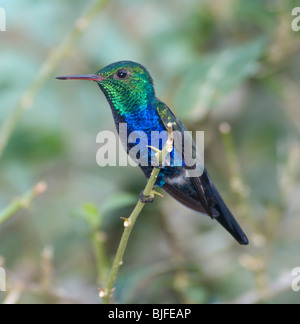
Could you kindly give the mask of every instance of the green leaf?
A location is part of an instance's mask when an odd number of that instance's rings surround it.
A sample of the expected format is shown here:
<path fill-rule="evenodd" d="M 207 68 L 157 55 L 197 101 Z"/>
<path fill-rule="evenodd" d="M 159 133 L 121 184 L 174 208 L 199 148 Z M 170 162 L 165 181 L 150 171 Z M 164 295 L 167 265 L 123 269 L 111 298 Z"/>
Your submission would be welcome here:
<path fill-rule="evenodd" d="M 178 112 L 182 117 L 188 120 L 192 120 L 199 119 L 208 113 L 212 109 L 216 108 L 222 99 L 240 85 L 248 78 L 254 75 L 257 71 L 258 64 L 257 63 L 263 52 L 265 43 L 265 38 L 260 38 L 240 46 L 230 48 L 218 54 L 213 54 L 206 57 L 196 64 L 195 63 L 185 72 L 183 81 L 178 91 L 177 104 L 182 108 Z"/>
<path fill-rule="evenodd" d="M 98 207 L 92 203 L 88 202 L 87 202 L 83 204 L 82 211 L 83 219 L 94 229 L 99 229 L 100 226 L 102 222 L 102 219 L 100 211 Z"/>

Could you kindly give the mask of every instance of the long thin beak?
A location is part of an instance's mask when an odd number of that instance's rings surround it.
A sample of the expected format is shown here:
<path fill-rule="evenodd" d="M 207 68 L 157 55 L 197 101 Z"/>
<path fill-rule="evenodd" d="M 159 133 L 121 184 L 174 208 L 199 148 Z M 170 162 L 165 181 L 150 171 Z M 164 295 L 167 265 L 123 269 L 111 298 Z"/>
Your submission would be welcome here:
<path fill-rule="evenodd" d="M 106 77 L 95 74 L 89 74 L 85 75 L 80 75 L 64 76 L 56 77 L 56 79 L 63 80 L 81 80 L 94 81 L 99 82 L 105 79 L 105 78 Z"/>

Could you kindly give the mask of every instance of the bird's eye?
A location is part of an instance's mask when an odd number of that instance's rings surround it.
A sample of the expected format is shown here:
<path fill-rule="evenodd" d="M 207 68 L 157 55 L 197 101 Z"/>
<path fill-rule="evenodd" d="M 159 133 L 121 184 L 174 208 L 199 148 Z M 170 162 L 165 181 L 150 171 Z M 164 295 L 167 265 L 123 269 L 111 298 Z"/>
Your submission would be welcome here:
<path fill-rule="evenodd" d="M 127 70 L 122 69 L 118 71 L 117 74 L 118 78 L 122 79 L 126 78 L 128 74 Z"/>

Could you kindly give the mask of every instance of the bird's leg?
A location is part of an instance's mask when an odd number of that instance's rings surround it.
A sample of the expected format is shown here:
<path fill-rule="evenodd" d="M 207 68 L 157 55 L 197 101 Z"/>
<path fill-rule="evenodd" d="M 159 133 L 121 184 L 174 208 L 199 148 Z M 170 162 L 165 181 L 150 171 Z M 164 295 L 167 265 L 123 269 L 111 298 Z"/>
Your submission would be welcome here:
<path fill-rule="evenodd" d="M 144 195 L 144 192 L 143 191 L 141 192 L 139 198 L 140 196 L 140 201 L 143 203 L 153 203 L 154 201 L 154 195 L 156 194 L 161 196 L 163 196 L 155 191 L 156 185 L 157 184 L 155 184 L 152 189 L 152 193 L 149 195 Z"/>
<path fill-rule="evenodd" d="M 153 194 L 149 195 L 144 195 L 144 194 L 143 190 L 140 194 L 140 201 L 143 203 L 153 203 L 154 201 Z"/>

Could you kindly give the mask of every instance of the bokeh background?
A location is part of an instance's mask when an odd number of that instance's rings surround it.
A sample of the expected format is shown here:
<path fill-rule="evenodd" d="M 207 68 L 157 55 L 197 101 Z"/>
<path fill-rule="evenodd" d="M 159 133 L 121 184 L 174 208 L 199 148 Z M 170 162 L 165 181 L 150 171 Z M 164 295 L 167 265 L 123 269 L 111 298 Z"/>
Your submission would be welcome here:
<path fill-rule="evenodd" d="M 88 82 L 61 82 L 54 79 L 56 75 L 92 73 L 112 62 L 125 59 L 136 61 L 146 66 L 154 78 L 157 96 L 169 105 L 190 129 L 205 131 L 206 165 L 219 190 L 248 235 L 251 243 L 248 247 L 241 247 L 215 222 L 184 207 L 168 197 L 158 199 L 144 209 L 133 232 L 116 285 L 115 302 L 123 303 L 298 303 L 300 294 L 291 290 L 292 269 L 300 266 L 299 250 L 300 208 L 299 136 L 300 128 L 300 34 L 292 30 L 292 8 L 297 6 L 297 1 L 252 0 L 144 1 L 135 0 L 87 1 L 70 0 L 55 1 L 14 0 L 0 2 L 7 15 L 7 32 L 0 32 L 0 209 L 0 264 L 7 271 L 7 293 L 0 292 L 0 302 L 15 303 L 101 303 L 98 290 L 103 286 L 123 229 L 122 217 L 128 217 L 146 181 L 138 167 L 99 167 L 96 163 L 96 134 L 102 130 L 115 130 L 108 104 L 96 85 Z"/>

